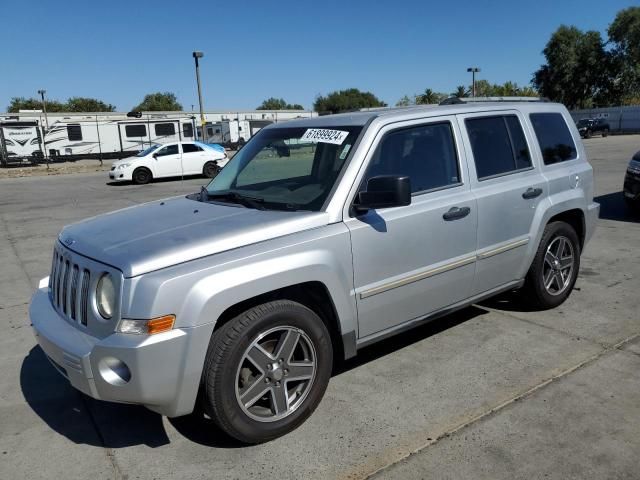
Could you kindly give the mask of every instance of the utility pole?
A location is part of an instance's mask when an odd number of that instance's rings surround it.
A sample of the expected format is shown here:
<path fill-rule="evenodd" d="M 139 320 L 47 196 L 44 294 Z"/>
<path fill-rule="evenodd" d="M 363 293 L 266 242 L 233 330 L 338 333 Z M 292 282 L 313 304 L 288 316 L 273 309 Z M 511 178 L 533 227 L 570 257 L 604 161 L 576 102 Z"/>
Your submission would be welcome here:
<path fill-rule="evenodd" d="M 37 91 L 40 96 L 41 96 L 43 107 L 43 113 L 44 111 L 46 129 L 48 130 L 49 128 L 46 106 L 45 96 L 46 90 L 42 89 Z"/>
<path fill-rule="evenodd" d="M 201 85 L 199 69 L 199 58 L 203 58 L 204 53 L 200 51 L 194 51 L 192 54 L 195 61 L 195 65 L 197 85 L 199 103 L 201 120 L 202 142 L 203 140 L 205 144 L 207 138 L 205 124 L 206 123 L 204 114 L 202 98 Z"/>
<path fill-rule="evenodd" d="M 471 72 L 472 74 L 472 97 L 476 97 L 476 84 L 475 75 L 476 73 L 481 71 L 482 70 L 478 67 L 469 67 L 468 69 L 467 67 L 467 72 Z"/>

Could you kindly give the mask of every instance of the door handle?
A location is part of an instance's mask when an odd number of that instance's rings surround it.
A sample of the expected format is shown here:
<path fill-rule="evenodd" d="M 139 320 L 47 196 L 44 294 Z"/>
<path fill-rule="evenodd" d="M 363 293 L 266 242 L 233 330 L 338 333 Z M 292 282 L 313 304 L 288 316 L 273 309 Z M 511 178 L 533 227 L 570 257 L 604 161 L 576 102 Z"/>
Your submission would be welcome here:
<path fill-rule="evenodd" d="M 470 207 L 452 207 L 450 210 L 443 214 L 443 219 L 447 221 L 455 220 L 463 218 L 467 216 L 470 212 Z"/>
<path fill-rule="evenodd" d="M 530 199 L 535 198 L 542 194 L 543 190 L 540 188 L 528 188 L 522 195 L 523 200 L 524 199 Z"/>

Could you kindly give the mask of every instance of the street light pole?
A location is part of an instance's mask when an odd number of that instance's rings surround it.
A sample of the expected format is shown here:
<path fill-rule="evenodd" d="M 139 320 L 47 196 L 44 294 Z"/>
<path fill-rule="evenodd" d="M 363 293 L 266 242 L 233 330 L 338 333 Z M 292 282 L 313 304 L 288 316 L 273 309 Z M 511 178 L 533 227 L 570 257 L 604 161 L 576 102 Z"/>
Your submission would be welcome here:
<path fill-rule="evenodd" d="M 198 95 L 200 111 L 201 121 L 202 140 L 206 143 L 207 135 L 206 136 L 205 119 L 202 98 L 201 85 L 199 69 L 199 58 L 203 58 L 204 53 L 200 51 L 194 51 L 192 55 L 195 61 L 196 78 L 197 82 Z"/>
<path fill-rule="evenodd" d="M 46 109 L 46 105 L 45 96 L 46 90 L 40 89 L 42 90 L 38 90 L 38 94 L 42 95 L 41 96 L 43 107 L 43 113 L 44 111 L 46 129 L 48 130 L 49 129 L 47 113 Z"/>
<path fill-rule="evenodd" d="M 469 67 L 468 69 L 467 67 L 467 72 L 471 72 L 472 74 L 472 97 L 476 97 L 476 84 L 475 75 L 476 73 L 481 71 L 482 70 L 478 67 Z"/>

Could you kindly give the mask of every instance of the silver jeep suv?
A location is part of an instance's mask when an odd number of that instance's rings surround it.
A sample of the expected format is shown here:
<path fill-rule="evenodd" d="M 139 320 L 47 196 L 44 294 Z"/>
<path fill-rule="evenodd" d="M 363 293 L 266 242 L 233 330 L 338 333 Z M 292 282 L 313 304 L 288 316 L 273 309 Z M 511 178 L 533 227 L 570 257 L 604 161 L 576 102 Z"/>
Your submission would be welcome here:
<path fill-rule="evenodd" d="M 31 302 L 30 315 L 39 344 L 58 371 L 76 388 L 97 399 L 143 405 L 168 417 L 190 414 L 198 404 L 228 434 L 246 443 L 264 442 L 291 431 L 309 417 L 321 400 L 330 378 L 334 361 L 354 356 L 361 347 L 507 290 L 522 289 L 523 297 L 539 309 L 554 308 L 567 298 L 576 282 L 582 249 L 593 233 L 600 205 L 593 202 L 593 174 L 574 123 L 563 105 L 541 102 L 457 102 L 450 105 L 358 112 L 281 123 L 262 129 L 200 193 L 150 203 L 100 216 L 64 228 L 55 244 L 51 276 L 42 280 Z"/>

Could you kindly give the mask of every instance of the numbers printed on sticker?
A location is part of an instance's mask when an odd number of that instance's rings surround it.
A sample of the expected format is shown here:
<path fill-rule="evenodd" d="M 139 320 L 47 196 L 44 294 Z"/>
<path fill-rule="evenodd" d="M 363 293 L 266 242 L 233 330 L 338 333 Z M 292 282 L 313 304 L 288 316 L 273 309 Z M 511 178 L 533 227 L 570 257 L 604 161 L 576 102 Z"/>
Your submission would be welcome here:
<path fill-rule="evenodd" d="M 343 143 L 347 136 L 348 136 L 349 132 L 345 131 L 326 129 L 307 129 L 303 136 L 301 137 L 301 141 L 306 141 L 328 143 L 335 144 L 339 145 Z"/>

